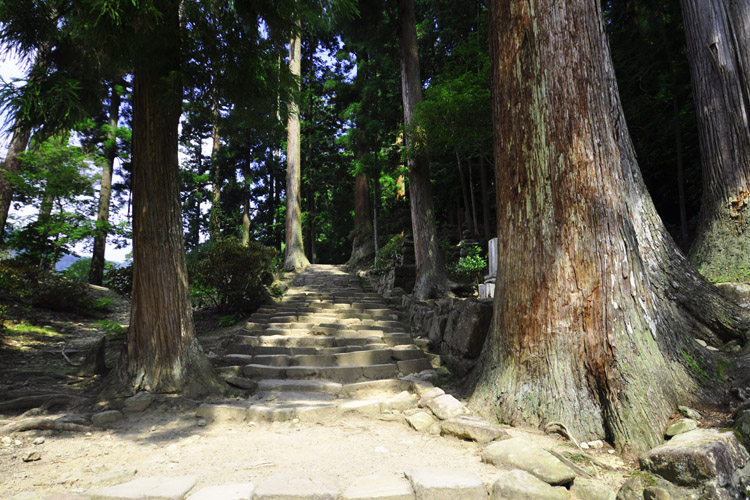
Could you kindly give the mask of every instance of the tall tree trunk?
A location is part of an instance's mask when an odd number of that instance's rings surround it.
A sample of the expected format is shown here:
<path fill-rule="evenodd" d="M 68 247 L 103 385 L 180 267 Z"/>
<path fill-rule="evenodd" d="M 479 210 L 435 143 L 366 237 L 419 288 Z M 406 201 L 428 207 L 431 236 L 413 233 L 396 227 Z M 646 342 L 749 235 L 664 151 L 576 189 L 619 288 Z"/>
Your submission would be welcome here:
<path fill-rule="evenodd" d="M 220 146 L 220 137 L 219 128 L 220 112 L 218 98 L 214 97 L 212 112 L 212 142 L 211 165 L 211 174 L 212 202 L 210 213 L 209 229 L 211 241 L 217 241 L 221 235 L 222 216 L 221 211 L 221 187 L 222 181 L 218 157 Z"/>
<path fill-rule="evenodd" d="M 354 226 L 352 246 L 352 252 L 347 265 L 355 268 L 360 267 L 372 259 L 375 249 L 373 241 L 373 227 L 371 215 L 369 178 L 367 174 L 362 173 L 355 176 L 354 189 Z M 358 160 L 364 156 L 364 151 L 359 144 L 355 155 Z"/>
<path fill-rule="evenodd" d="M 180 0 L 154 0 L 153 5 L 160 13 L 159 17 L 149 12 L 141 12 L 135 34 L 138 43 L 134 68 L 133 123 L 133 285 L 130 325 L 127 334 L 126 368 L 121 365 L 113 373 L 129 392 L 145 390 L 162 393 L 180 393 L 193 396 L 222 391 L 225 386 L 218 378 L 196 339 L 186 270 L 179 197 L 178 140 L 178 125 L 181 109 L 181 85 L 175 76 L 180 74 L 180 36 L 178 15 Z"/>
<path fill-rule="evenodd" d="M 8 177 L 17 173 L 21 166 L 21 161 L 19 157 L 26 149 L 30 139 L 31 131 L 29 127 L 22 125 L 18 125 L 14 130 L 13 136 L 7 152 L 5 160 L 0 171 L 0 247 L 2 246 L 2 242 L 13 196 L 13 187 Z"/>
<path fill-rule="evenodd" d="M 490 42 L 498 221 L 498 270 L 494 319 L 481 360 L 478 381 L 470 405 L 507 422 L 541 425 L 554 421 L 563 422 L 577 439 L 608 438 L 620 449 L 643 450 L 661 442 L 665 424 L 678 405 L 709 398 L 708 389 L 717 383 L 713 353 L 695 343 L 694 336 L 716 343 L 748 332 L 748 317 L 701 278 L 680 253 L 658 217 L 639 172 L 621 108 L 598 0 L 537 0 L 517 1 L 493 0 L 490 9 Z"/>
<path fill-rule="evenodd" d="M 463 220 L 466 226 L 466 229 L 473 232 L 470 226 L 471 217 L 470 214 L 470 207 L 469 196 L 466 177 L 463 170 L 459 153 L 455 149 L 456 163 L 460 183 L 463 201 Z"/>
<path fill-rule="evenodd" d="M 483 228 L 484 232 L 484 237 L 487 241 L 492 238 L 491 225 L 490 203 L 489 192 L 491 185 L 488 180 L 487 171 L 484 160 L 484 156 L 480 155 L 479 165 L 481 185 L 482 211 Z"/>
<path fill-rule="evenodd" d="M 466 163 L 468 174 L 468 184 L 471 202 L 471 214 L 472 218 L 473 232 L 474 236 L 479 236 L 476 201 L 472 169 L 471 163 L 468 159 Z"/>
<path fill-rule="evenodd" d="M 299 79 L 301 75 L 301 37 L 297 35 L 290 41 L 289 50 L 289 67 L 292 74 L 298 81 L 289 109 L 287 151 L 287 170 L 286 193 L 287 206 L 286 221 L 286 242 L 284 270 L 298 272 L 305 269 L 310 263 L 305 255 L 302 232 L 301 209 L 301 145 L 299 103 L 300 92 L 299 85 Z"/>
<path fill-rule="evenodd" d="M 722 0 L 681 0 L 700 141 L 703 184 L 703 196 L 696 237 L 690 252 L 690 258 L 706 277 L 715 281 L 750 281 L 750 232 L 746 229 L 750 218 L 750 91 L 750 3 L 744 1 Z"/>
<path fill-rule="evenodd" d="M 116 81 L 112 83 L 109 112 L 109 129 L 106 135 L 106 146 L 102 170 L 101 185 L 98 206 L 96 225 L 92 257 L 88 281 L 92 284 L 102 285 L 105 265 L 105 254 L 107 237 L 109 230 L 109 220 L 114 162 L 118 155 L 118 150 L 116 132 L 119 120 L 119 111 L 121 103 L 121 98 L 118 89 L 122 82 Z"/>
<path fill-rule="evenodd" d="M 435 225 L 435 214 L 431 188 L 429 159 L 421 146 L 415 143 L 416 135 L 413 130 L 414 114 L 416 106 L 422 99 L 422 87 L 417 46 L 416 24 L 413 0 L 398 0 L 402 93 L 402 97 L 406 130 L 405 139 L 406 148 L 414 153 L 408 158 L 409 178 L 409 191 L 416 266 L 416 280 L 413 293 L 419 300 L 444 293 L 446 286 L 446 276 Z"/>

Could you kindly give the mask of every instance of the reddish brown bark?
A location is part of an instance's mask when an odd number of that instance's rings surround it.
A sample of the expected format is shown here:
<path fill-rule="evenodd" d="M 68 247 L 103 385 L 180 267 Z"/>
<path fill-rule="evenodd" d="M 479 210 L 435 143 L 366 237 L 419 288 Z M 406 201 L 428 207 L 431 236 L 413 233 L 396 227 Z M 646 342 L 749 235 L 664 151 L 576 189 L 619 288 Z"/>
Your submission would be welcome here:
<path fill-rule="evenodd" d="M 0 245 L 1 245 L 9 213 L 13 195 L 13 187 L 8 177 L 17 173 L 22 165 L 19 156 L 26 150 L 31 134 L 30 128 L 25 126 L 15 127 L 13 136 L 7 152 L 5 160 L 0 170 Z"/>
<path fill-rule="evenodd" d="M 598 0 L 575 0 L 563 3 L 554 0 L 508 1 L 494 0 L 490 8 L 492 86 L 498 219 L 498 261 L 495 315 L 483 355 L 472 406 L 507 422 L 540 425 L 555 421 L 564 423 L 577 439 L 608 438 L 620 449 L 642 450 L 661 442 L 665 424 L 678 405 L 705 398 L 704 388 L 716 384 L 715 361 L 709 351 L 697 345 L 693 337 L 702 337 L 713 343 L 747 332 L 747 316 L 718 295 L 687 263 L 664 228 L 645 189 L 625 125 Z"/>
<path fill-rule="evenodd" d="M 179 0 L 158 0 L 153 2 L 160 13 L 158 18 L 152 14 L 142 13 L 135 33 L 138 45 L 134 71 L 133 124 L 133 288 L 130 324 L 127 334 L 127 368 L 114 371 L 127 390 L 197 395 L 221 391 L 224 386 L 209 363 L 195 337 L 184 254 L 182 223 L 179 197 L 178 158 L 178 124 L 181 108 L 181 85 L 175 78 L 180 68 Z"/>

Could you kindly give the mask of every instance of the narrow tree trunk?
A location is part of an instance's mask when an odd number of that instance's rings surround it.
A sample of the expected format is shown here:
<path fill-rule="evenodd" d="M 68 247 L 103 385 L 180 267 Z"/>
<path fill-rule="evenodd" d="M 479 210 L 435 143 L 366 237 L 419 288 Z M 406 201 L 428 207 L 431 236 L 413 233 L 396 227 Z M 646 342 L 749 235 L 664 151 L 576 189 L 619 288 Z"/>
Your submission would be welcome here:
<path fill-rule="evenodd" d="M 608 438 L 620 449 L 643 450 L 661 442 L 665 424 L 678 405 L 709 398 L 707 389 L 717 384 L 716 365 L 711 352 L 699 346 L 692 337 L 702 337 L 712 343 L 747 333 L 748 317 L 705 282 L 680 253 L 658 217 L 641 178 L 622 113 L 599 4 L 596 0 L 506 2 L 494 0 L 489 8 L 498 221 L 498 269 L 494 320 L 482 357 L 478 383 L 471 400 L 471 405 L 506 422 L 540 425 L 555 421 L 564 423 L 577 439 Z"/>
<path fill-rule="evenodd" d="M 184 253 L 182 224 L 179 199 L 178 126 L 181 108 L 181 86 L 175 77 L 180 71 L 180 37 L 178 15 L 180 0 L 154 0 L 154 6 L 161 12 L 158 18 L 146 12 L 142 13 L 135 33 L 138 43 L 134 70 L 133 123 L 133 288 L 130 324 L 127 334 L 127 365 L 125 371 L 121 365 L 114 373 L 130 392 L 144 390 L 163 393 L 180 393 L 193 396 L 222 391 L 224 386 L 216 375 L 196 339 L 192 315 Z"/>
<path fill-rule="evenodd" d="M 468 173 L 468 186 L 470 195 L 471 203 L 471 214 L 473 229 L 473 233 L 475 237 L 479 235 L 478 221 L 477 216 L 477 211 L 473 178 L 472 167 L 471 162 L 467 160 L 466 164 Z"/>
<path fill-rule="evenodd" d="M 402 96 L 406 129 L 405 142 L 408 150 L 413 151 L 408 160 L 409 174 L 409 190 L 416 265 L 416 280 L 413 293 L 416 298 L 423 299 L 444 293 L 446 285 L 446 276 L 435 225 L 435 214 L 431 186 L 429 161 L 422 147 L 415 143 L 416 135 L 413 130 L 415 106 L 422 100 L 421 82 L 417 46 L 416 25 L 413 0 L 399 0 L 399 30 L 401 61 Z"/>
<path fill-rule="evenodd" d="M 721 0 L 681 0 L 699 132 L 703 178 L 703 196 L 696 237 L 690 252 L 690 258 L 706 277 L 714 281 L 750 281 L 750 232 L 746 229 L 750 218 L 750 116 L 750 3 L 743 1 Z"/>
<path fill-rule="evenodd" d="M 463 220 L 468 230 L 474 229 L 469 227 L 469 221 L 471 220 L 470 213 L 470 206 L 468 190 L 466 178 L 464 174 L 459 154 L 457 150 L 455 152 L 457 169 L 460 182 L 461 189 L 463 201 Z"/>
<path fill-rule="evenodd" d="M 363 173 L 355 176 L 354 189 L 354 226 L 352 246 L 352 252 L 347 265 L 353 268 L 360 267 L 372 259 L 374 251 L 373 236 L 373 226 L 371 216 L 369 177 Z M 355 157 L 360 160 L 365 154 L 359 146 Z"/>
<path fill-rule="evenodd" d="M 114 164 L 118 154 L 116 131 L 119 120 L 119 109 L 122 102 L 117 87 L 122 83 L 116 80 L 112 85 L 111 91 L 109 113 L 109 129 L 106 135 L 104 162 L 102 169 L 101 185 L 98 206 L 96 225 L 92 257 L 88 281 L 92 284 L 102 285 L 105 265 L 105 254 L 107 237 L 109 230 L 109 216 Z"/>
<path fill-rule="evenodd" d="M 302 232 L 301 209 L 301 144 L 299 106 L 299 88 L 297 85 L 290 105 L 288 123 L 286 196 L 287 202 L 286 225 L 286 240 L 284 270 L 298 272 L 305 269 L 310 263 L 305 255 Z M 289 51 L 289 65 L 292 75 L 299 80 L 301 76 L 301 43 L 300 36 L 296 35 L 290 42 Z"/>
<path fill-rule="evenodd" d="M 485 240 L 489 241 L 492 238 L 491 225 L 490 203 L 489 192 L 491 185 L 489 182 L 483 155 L 480 155 L 479 165 L 481 185 L 482 211 L 483 227 Z"/>
<path fill-rule="evenodd" d="M 218 98 L 214 98 L 212 113 L 212 134 L 211 175 L 212 203 L 210 213 L 209 231 L 211 240 L 216 241 L 220 238 L 221 234 L 222 215 L 221 212 L 221 187 L 222 181 L 218 156 L 220 148 L 220 139 L 219 128 L 220 112 Z"/>
<path fill-rule="evenodd" d="M 673 96 L 672 103 L 673 109 L 674 137 L 675 145 L 678 197 L 678 203 L 680 219 L 680 249 L 687 252 L 689 248 L 689 234 L 687 216 L 684 174 L 684 157 L 682 145 L 682 136 L 680 120 L 680 110 L 679 105 L 675 96 Z"/>
<path fill-rule="evenodd" d="M 17 173 L 21 166 L 21 161 L 19 157 L 26 149 L 30 138 L 31 132 L 30 128 L 26 126 L 17 126 L 14 130 L 13 136 L 7 152 L 5 161 L 0 169 L 0 248 L 1 246 L 13 196 L 13 187 L 8 177 Z"/>

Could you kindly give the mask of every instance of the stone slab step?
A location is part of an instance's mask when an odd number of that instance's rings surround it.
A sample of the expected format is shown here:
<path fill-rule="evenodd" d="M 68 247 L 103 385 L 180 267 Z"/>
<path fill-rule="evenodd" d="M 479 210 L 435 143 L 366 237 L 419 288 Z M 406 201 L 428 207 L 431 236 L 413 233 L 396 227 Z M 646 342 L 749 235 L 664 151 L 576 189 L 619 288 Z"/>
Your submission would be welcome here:
<path fill-rule="evenodd" d="M 304 366 L 274 366 L 254 364 L 245 365 L 242 369 L 243 376 L 253 379 L 316 379 L 348 384 L 369 380 L 385 379 L 395 377 L 400 371 L 395 363 L 386 363 L 377 365 L 361 366 L 330 366 L 326 367 Z"/>
<path fill-rule="evenodd" d="M 270 379 L 259 380 L 258 387 L 258 392 L 322 392 L 330 394 L 341 394 L 344 385 L 338 383 L 320 380 L 292 380 Z"/>

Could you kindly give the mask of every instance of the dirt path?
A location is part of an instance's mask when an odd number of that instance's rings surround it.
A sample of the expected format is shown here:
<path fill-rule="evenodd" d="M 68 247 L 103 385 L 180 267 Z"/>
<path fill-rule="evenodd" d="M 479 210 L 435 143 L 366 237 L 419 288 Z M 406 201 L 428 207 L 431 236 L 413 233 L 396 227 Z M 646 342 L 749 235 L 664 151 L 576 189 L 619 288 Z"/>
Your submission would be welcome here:
<path fill-rule="evenodd" d="M 138 476 L 195 476 L 197 487 L 243 482 L 258 483 L 278 472 L 330 477 L 343 488 L 359 477 L 374 473 L 398 475 L 420 467 L 445 467 L 472 472 L 490 485 L 499 472 L 497 467 L 480 462 L 482 446 L 474 442 L 416 432 L 408 426 L 398 412 L 371 418 L 354 414 L 321 423 L 307 423 L 294 420 L 283 422 L 205 422 L 195 416 L 200 402 L 159 394 L 145 412 L 125 413 L 125 417 L 103 428 L 93 427 L 87 432 L 37 430 L 0 436 L 0 498 L 26 500 L 60 492 L 82 499 L 90 488 L 121 483 Z M 0 350 L 0 392 L 4 401 L 21 394 L 51 392 L 84 396 L 93 379 L 74 377 L 75 369 L 61 356 L 64 348 L 73 362 L 85 351 L 85 347 L 113 326 L 100 318 L 85 319 L 51 316 L 37 321 L 45 327 L 40 331 L 10 336 L 7 349 Z M 611 470 L 599 468 L 592 471 L 615 490 L 629 471 L 628 466 L 608 449 L 589 450 Z M 509 429 L 509 434 L 521 436 L 548 449 L 575 453 L 575 447 L 562 438 L 528 430 Z M 227 328 L 203 337 L 208 350 L 217 354 L 222 339 L 235 334 L 236 328 Z M 58 415 L 90 414 L 108 409 L 108 404 L 91 400 Z M 118 300 L 106 321 L 124 324 L 127 318 L 127 304 Z M 109 346 L 110 364 L 117 354 L 121 341 L 114 337 Z M 0 419 L 17 417 L 18 412 L 0 412 Z M 34 451 L 38 452 L 39 460 L 25 461 Z"/>

